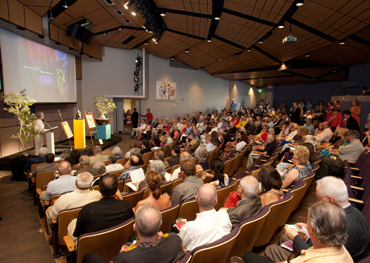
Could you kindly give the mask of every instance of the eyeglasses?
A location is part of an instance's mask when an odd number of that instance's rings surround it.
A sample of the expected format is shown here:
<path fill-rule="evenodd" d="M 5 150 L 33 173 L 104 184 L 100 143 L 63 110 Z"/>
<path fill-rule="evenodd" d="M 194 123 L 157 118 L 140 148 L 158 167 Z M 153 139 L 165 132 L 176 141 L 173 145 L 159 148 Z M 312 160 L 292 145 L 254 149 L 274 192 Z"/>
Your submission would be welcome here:
<path fill-rule="evenodd" d="M 288 263 L 292 261 L 291 260 L 300 256 L 301 255 L 301 251 L 295 251 L 291 253 L 287 259 L 287 261 Z"/>

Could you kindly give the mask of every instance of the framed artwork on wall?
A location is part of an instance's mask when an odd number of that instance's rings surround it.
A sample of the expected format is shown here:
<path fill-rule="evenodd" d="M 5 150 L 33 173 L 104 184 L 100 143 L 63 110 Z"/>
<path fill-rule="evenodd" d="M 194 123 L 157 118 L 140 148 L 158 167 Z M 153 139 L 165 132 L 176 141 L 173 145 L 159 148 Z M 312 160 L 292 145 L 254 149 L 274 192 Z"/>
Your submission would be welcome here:
<path fill-rule="evenodd" d="M 175 101 L 177 93 L 176 82 L 162 81 L 156 81 L 156 100 L 167 101 Z"/>

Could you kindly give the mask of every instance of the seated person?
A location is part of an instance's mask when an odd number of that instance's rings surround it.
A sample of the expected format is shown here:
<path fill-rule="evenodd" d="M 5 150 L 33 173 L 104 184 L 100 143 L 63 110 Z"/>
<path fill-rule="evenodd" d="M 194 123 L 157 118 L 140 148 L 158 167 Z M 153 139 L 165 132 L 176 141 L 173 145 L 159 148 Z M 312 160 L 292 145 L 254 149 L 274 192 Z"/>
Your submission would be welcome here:
<path fill-rule="evenodd" d="M 171 151 L 171 155 L 172 157 L 168 160 L 167 160 L 170 166 L 172 167 L 172 166 L 180 164 L 180 158 L 179 153 L 180 155 L 180 150 L 179 146 L 175 145 L 175 147 L 174 145 Z"/>
<path fill-rule="evenodd" d="M 170 167 L 169 163 L 166 160 L 165 162 L 164 153 L 162 150 L 156 150 L 153 155 L 153 160 L 159 160 L 163 162 L 164 164 L 164 168 L 166 169 Z"/>
<path fill-rule="evenodd" d="M 100 146 L 96 145 L 96 147 L 95 145 L 92 151 L 93 151 L 93 156 L 90 157 L 90 164 L 94 164 L 94 163 L 99 161 L 106 162 L 108 160 L 108 156 L 106 155 L 102 155 L 101 153 L 102 151 Z"/>
<path fill-rule="evenodd" d="M 260 195 L 262 206 L 263 207 L 272 203 L 276 202 L 280 200 L 284 197 L 284 191 L 283 191 L 281 178 L 278 172 L 271 166 L 265 166 L 259 171 L 258 175 L 258 179 L 261 184 L 261 188 L 262 192 Z"/>
<path fill-rule="evenodd" d="M 129 172 L 140 168 L 138 168 L 139 164 L 139 158 L 137 156 L 133 155 L 134 156 L 131 156 L 127 163 L 128 163 L 127 168 L 125 167 L 126 168 L 119 177 L 118 180 L 121 181 L 123 180 L 124 181 L 130 178 L 130 176 Z"/>
<path fill-rule="evenodd" d="M 215 188 L 210 184 L 205 184 L 199 188 L 199 190 L 195 198 L 199 206 L 199 211 L 195 220 L 186 223 L 181 229 L 179 235 L 182 240 L 184 248 L 188 251 L 190 251 L 199 246 L 210 243 L 217 240 L 230 233 L 232 226 L 227 213 L 224 209 L 217 211 L 213 208 L 217 203 L 217 193 Z"/>
<path fill-rule="evenodd" d="M 128 159 L 131 155 L 131 149 L 136 148 L 137 148 L 137 144 L 135 142 L 131 142 L 133 143 L 130 143 L 129 148 L 130 146 L 130 150 L 125 154 L 125 158 L 127 158 Z"/>
<path fill-rule="evenodd" d="M 53 153 L 47 153 L 45 157 L 46 163 L 43 165 L 38 165 L 33 172 L 29 173 L 28 174 L 28 178 L 33 177 L 31 176 L 36 176 L 37 173 L 52 171 L 56 171 L 58 168 L 58 164 L 53 162 L 55 157 Z M 39 153 L 43 152 L 42 151 L 42 149 L 40 149 Z"/>
<path fill-rule="evenodd" d="M 31 177 L 30 175 L 32 163 L 33 164 L 45 163 L 45 157 L 47 153 L 47 148 L 43 147 L 42 146 L 39 150 L 39 155 L 38 157 L 29 159 L 26 164 L 24 168 L 24 174 L 28 179 Z"/>
<path fill-rule="evenodd" d="M 277 169 L 277 171 L 280 173 L 282 182 L 283 182 L 282 186 L 283 188 L 292 189 L 295 185 L 295 184 L 298 180 L 307 176 L 308 176 L 311 171 L 307 165 L 309 161 L 309 151 L 307 147 L 303 146 L 297 146 L 293 152 L 294 154 L 292 161 L 293 164 L 290 169 L 288 169 L 285 173 L 281 170 Z"/>
<path fill-rule="evenodd" d="M 258 191 L 258 183 L 257 179 L 252 176 L 246 176 L 241 180 L 236 192 L 241 196 L 241 200 L 237 202 L 237 207 L 230 207 L 226 209 L 229 215 L 229 217 L 233 227 L 238 225 L 245 220 L 257 215 L 261 211 L 262 207 L 261 198 L 257 195 Z"/>
<path fill-rule="evenodd" d="M 137 166 L 140 166 L 144 164 L 144 162 L 142 158 L 140 157 L 141 151 L 138 147 L 135 147 L 130 150 L 130 157 L 132 156 L 136 156 L 138 159 L 136 163 Z M 129 160 L 124 164 L 124 168 L 127 169 L 131 166 L 129 162 Z"/>
<path fill-rule="evenodd" d="M 201 172 L 199 171 L 204 171 L 209 169 L 209 165 L 207 161 L 208 152 L 205 146 L 199 146 L 195 152 L 195 156 L 196 156 L 199 162 L 198 163 L 196 166 L 196 173 Z"/>
<path fill-rule="evenodd" d="M 260 155 L 266 155 L 271 156 L 273 153 L 276 147 L 275 138 L 275 136 L 271 134 L 270 133 L 267 137 L 266 141 L 266 145 L 256 146 L 256 150 L 250 153 L 248 157 L 246 168 L 247 168 L 252 165 L 255 160 L 259 158 Z"/>
<path fill-rule="evenodd" d="M 224 164 L 222 160 L 218 158 L 216 158 L 212 160 L 210 165 L 211 173 L 203 173 L 202 177 L 207 178 L 211 178 L 209 182 L 215 184 L 213 185 L 217 188 L 215 189 L 220 188 L 226 186 L 229 184 L 229 176 L 223 172 L 224 170 Z"/>
<path fill-rule="evenodd" d="M 135 222 L 132 229 L 137 232 L 138 242 L 133 243 L 129 246 L 127 245 L 123 245 L 118 255 L 109 262 L 122 263 L 127 263 L 136 262 L 140 263 L 147 262 L 178 262 L 183 257 L 185 253 L 182 247 L 181 240 L 177 234 L 173 233 L 165 234 L 158 232 L 162 221 L 162 217 L 160 211 L 154 206 L 148 203 L 143 203 L 137 211 L 135 215 Z M 109 261 L 97 254 L 93 253 L 89 253 L 83 257 L 82 263 L 108 263 Z"/>
<path fill-rule="evenodd" d="M 113 154 L 115 155 L 117 160 L 123 159 L 122 154 L 121 156 L 122 152 L 122 149 L 121 151 L 120 147 L 117 146 L 113 148 L 112 153 Z"/>
<path fill-rule="evenodd" d="M 82 155 L 79 159 L 79 164 L 80 162 L 81 169 L 77 170 L 74 174 L 74 176 L 76 176 L 81 173 L 84 172 L 88 172 L 94 176 L 98 175 L 97 174 L 95 170 L 90 165 L 90 158 L 86 155 Z"/>
<path fill-rule="evenodd" d="M 165 209 L 171 206 L 171 203 L 170 198 L 167 193 L 161 194 L 160 189 L 160 188 L 162 184 L 162 179 L 160 174 L 156 172 L 152 171 L 145 173 L 146 182 L 146 186 L 150 195 L 147 198 L 143 200 L 138 202 L 136 206 L 133 210 L 134 212 L 137 211 L 140 206 L 144 203 L 149 203 L 161 210 Z"/>
<path fill-rule="evenodd" d="M 346 138 L 348 135 L 349 130 L 345 128 L 338 126 L 335 131 L 334 134 L 338 134 L 337 135 L 339 138 L 336 142 L 331 145 L 328 146 L 324 149 L 320 151 L 320 152 L 323 158 L 324 155 L 331 155 L 331 153 L 329 153 L 330 148 L 334 154 L 333 155 L 339 154 L 338 153 L 338 148 L 341 146 L 346 146 L 349 142 Z"/>
<path fill-rule="evenodd" d="M 155 160 L 151 162 L 149 166 L 150 166 L 149 170 L 152 171 L 159 173 L 162 179 L 162 182 L 165 184 L 171 181 L 171 174 L 170 174 L 165 171 L 164 164 L 162 161 L 158 160 Z"/>
<path fill-rule="evenodd" d="M 94 163 L 93 167 L 92 167 L 95 172 L 99 177 L 98 177 L 93 181 L 92 186 L 98 186 L 100 182 L 100 178 L 104 175 L 107 174 L 106 169 L 106 167 L 104 163 L 102 162 L 98 162 Z"/>
<path fill-rule="evenodd" d="M 146 152 L 151 152 L 151 149 L 149 141 L 146 139 L 145 138 L 142 142 L 141 146 L 141 150 L 140 153 L 143 154 L 148 153 Z"/>
<path fill-rule="evenodd" d="M 122 170 L 125 168 L 121 165 L 123 164 L 117 163 L 117 161 L 116 156 L 113 154 L 108 156 L 108 160 L 110 164 L 106 166 L 106 172 L 108 173 Z"/>

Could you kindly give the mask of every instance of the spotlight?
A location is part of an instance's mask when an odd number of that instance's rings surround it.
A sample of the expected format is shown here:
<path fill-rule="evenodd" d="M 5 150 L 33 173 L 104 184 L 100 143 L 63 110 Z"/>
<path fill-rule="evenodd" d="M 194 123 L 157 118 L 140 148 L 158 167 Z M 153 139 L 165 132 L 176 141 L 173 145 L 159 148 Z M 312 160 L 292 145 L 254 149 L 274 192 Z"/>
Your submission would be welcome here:
<path fill-rule="evenodd" d="M 134 89 L 135 92 L 137 92 L 139 87 L 139 85 L 137 84 L 135 84 Z"/>
<path fill-rule="evenodd" d="M 286 65 L 283 63 L 282 63 L 280 68 L 278 69 L 281 71 L 283 71 L 287 69 Z"/>
<path fill-rule="evenodd" d="M 165 9 L 164 11 L 163 9 L 160 15 L 160 16 L 165 17 L 166 15 Z"/>
<path fill-rule="evenodd" d="M 310 57 L 310 53 L 306 53 L 308 54 L 305 54 L 305 57 Z"/>
<path fill-rule="evenodd" d="M 121 31 L 123 28 L 124 27 L 120 27 L 119 30 Z"/>
<path fill-rule="evenodd" d="M 134 9 L 131 13 L 133 16 L 136 16 L 137 11 L 139 7 L 139 6 L 137 3 Z"/>
<path fill-rule="evenodd" d="M 148 45 L 149 44 L 147 40 L 145 42 L 144 40 L 144 45 Z"/>
<path fill-rule="evenodd" d="M 172 56 L 171 59 L 173 61 L 176 59 Z"/>
<path fill-rule="evenodd" d="M 207 42 L 211 42 L 211 35 L 209 33 L 207 37 Z"/>
<path fill-rule="evenodd" d="M 247 48 L 247 52 L 251 52 L 251 48 Z"/>
<path fill-rule="evenodd" d="M 346 40 L 344 39 L 342 40 L 341 41 L 340 39 L 339 44 L 342 45 L 346 44 Z"/>
<path fill-rule="evenodd" d="M 134 79 L 134 82 L 138 82 L 139 80 L 138 76 L 137 78 L 136 76 Z"/>
<path fill-rule="evenodd" d="M 124 3 L 124 7 L 127 11 L 128 7 L 127 4 L 128 2 L 125 4 Z"/>
<path fill-rule="evenodd" d="M 185 53 L 189 53 L 189 49 L 187 49 L 186 48 Z"/>
<path fill-rule="evenodd" d="M 145 29 L 149 27 L 150 25 L 150 24 L 147 20 L 143 25 L 142 27 Z"/>
<path fill-rule="evenodd" d="M 279 30 L 280 29 L 284 28 L 284 21 L 281 21 L 278 25 Z"/>
<path fill-rule="evenodd" d="M 50 20 L 54 20 L 54 18 L 52 14 L 52 11 L 50 11 L 49 14 L 49 18 Z"/>
<path fill-rule="evenodd" d="M 124 4 L 125 9 L 128 9 L 129 6 L 135 2 L 135 0 L 128 0 L 130 1 L 126 2 L 125 6 Z"/>
<path fill-rule="evenodd" d="M 261 44 L 263 43 L 263 38 L 262 38 L 257 42 Z"/>
<path fill-rule="evenodd" d="M 216 20 L 220 20 L 220 17 L 219 16 L 215 16 L 214 20 L 215 19 Z"/>
<path fill-rule="evenodd" d="M 300 7 L 304 5 L 304 0 L 297 0 L 296 5 L 296 6 Z"/>
<path fill-rule="evenodd" d="M 68 2 L 67 4 L 67 0 L 65 0 L 63 5 L 62 6 L 63 8 L 68 9 L 69 7 Z"/>

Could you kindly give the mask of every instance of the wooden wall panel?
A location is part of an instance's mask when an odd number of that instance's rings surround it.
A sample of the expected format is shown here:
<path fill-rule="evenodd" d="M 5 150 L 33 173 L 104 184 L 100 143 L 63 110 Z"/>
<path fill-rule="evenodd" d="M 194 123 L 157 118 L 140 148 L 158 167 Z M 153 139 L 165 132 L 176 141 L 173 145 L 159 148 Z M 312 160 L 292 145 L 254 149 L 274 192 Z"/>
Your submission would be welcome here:
<path fill-rule="evenodd" d="M 9 20 L 8 7 L 8 2 L 6 1 L 0 1 L 0 18 L 4 19 L 5 20 Z"/>
<path fill-rule="evenodd" d="M 59 32 L 58 34 L 59 28 L 51 23 L 49 23 L 49 37 L 50 39 L 55 41 L 59 41 Z"/>
<path fill-rule="evenodd" d="M 90 45 L 88 45 L 84 43 L 83 44 L 83 53 L 90 56 L 94 57 L 94 46 L 92 42 Z"/>
<path fill-rule="evenodd" d="M 60 43 L 72 48 L 75 48 L 74 41 L 74 39 L 73 38 L 66 35 L 66 31 L 63 30 L 59 28 L 58 32 L 59 40 Z"/>
<path fill-rule="evenodd" d="M 100 60 L 102 60 L 102 45 L 96 43 L 92 43 L 94 44 L 94 57 Z"/>
<path fill-rule="evenodd" d="M 25 27 L 31 31 L 35 32 L 39 34 L 42 34 L 42 20 L 41 16 L 37 14 L 37 13 L 26 7 L 24 7 L 25 15 Z"/>
<path fill-rule="evenodd" d="M 76 79 L 78 80 L 82 80 L 82 61 L 81 56 L 77 57 L 76 55 L 75 59 L 76 57 Z"/>
<path fill-rule="evenodd" d="M 96 43 L 92 43 L 89 45 L 83 43 L 83 53 L 90 56 L 100 60 L 102 60 L 102 45 Z"/>
<path fill-rule="evenodd" d="M 24 11 L 24 7 L 23 4 L 22 4 L 16 0 L 8 0 L 9 10 L 9 21 L 15 24 L 20 26 L 25 27 Z"/>

